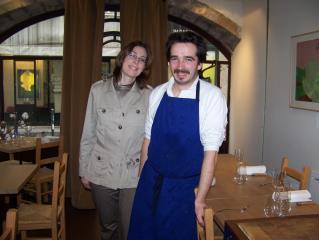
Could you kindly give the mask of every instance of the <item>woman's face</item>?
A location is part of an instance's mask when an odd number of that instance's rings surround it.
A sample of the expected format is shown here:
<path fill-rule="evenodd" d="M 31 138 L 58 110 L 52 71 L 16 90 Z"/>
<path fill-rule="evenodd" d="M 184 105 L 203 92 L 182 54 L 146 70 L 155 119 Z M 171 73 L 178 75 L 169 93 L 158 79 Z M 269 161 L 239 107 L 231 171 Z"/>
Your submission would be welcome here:
<path fill-rule="evenodd" d="M 124 75 L 130 78 L 135 78 L 140 75 L 143 71 L 145 67 L 147 59 L 147 55 L 146 51 L 143 47 L 137 46 L 133 48 L 133 49 L 125 58 L 122 67 L 122 75 Z"/>

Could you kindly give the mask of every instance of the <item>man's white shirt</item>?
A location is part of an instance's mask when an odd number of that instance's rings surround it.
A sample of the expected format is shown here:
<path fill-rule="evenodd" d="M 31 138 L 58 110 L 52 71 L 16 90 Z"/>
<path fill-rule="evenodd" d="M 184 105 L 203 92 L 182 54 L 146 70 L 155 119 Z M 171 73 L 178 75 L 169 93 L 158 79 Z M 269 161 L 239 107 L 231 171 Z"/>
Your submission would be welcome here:
<path fill-rule="evenodd" d="M 219 88 L 197 78 L 188 90 L 182 90 L 177 98 L 183 98 L 196 99 L 196 86 L 199 80 L 200 82 L 199 116 L 200 132 L 200 140 L 204 147 L 204 151 L 212 150 L 213 151 L 217 151 L 225 138 L 225 130 L 227 123 L 227 104 L 224 96 Z M 145 130 L 145 136 L 147 139 L 151 139 L 151 131 L 156 112 L 159 105 L 165 92 L 171 97 L 174 97 L 172 90 L 174 82 L 173 76 L 168 82 L 158 86 L 152 92 L 149 99 L 149 105 L 146 119 Z"/>

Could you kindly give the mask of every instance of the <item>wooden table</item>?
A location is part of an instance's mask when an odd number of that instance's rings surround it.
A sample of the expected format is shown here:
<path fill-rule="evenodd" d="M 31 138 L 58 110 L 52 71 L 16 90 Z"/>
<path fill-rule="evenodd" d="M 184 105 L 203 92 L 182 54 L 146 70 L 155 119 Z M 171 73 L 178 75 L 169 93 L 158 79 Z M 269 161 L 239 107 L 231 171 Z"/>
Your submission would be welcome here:
<path fill-rule="evenodd" d="M 228 240 L 252 240 L 250 239 L 265 240 L 279 239 L 282 240 L 304 240 L 319 239 L 319 215 L 317 214 L 315 215 L 306 215 L 289 217 L 281 218 L 268 218 L 245 220 L 239 220 L 227 221 L 225 229 L 225 239 Z"/>
<path fill-rule="evenodd" d="M 31 178 L 36 171 L 38 167 L 36 164 L 19 164 L 19 161 L 11 160 L 8 161 L 0 162 L 0 194 L 10 195 L 11 194 L 18 194 L 23 187 Z"/>
<path fill-rule="evenodd" d="M 38 169 L 38 165 L 34 164 L 20 164 L 19 161 L 13 160 L 6 161 L 0 162 L 0 235 L 2 231 L 2 222 L 4 218 L 5 214 L 4 201 L 4 196 L 16 195 L 20 192 L 23 187 L 32 177 Z"/>
<path fill-rule="evenodd" d="M 34 150 L 36 146 L 36 138 L 34 137 L 23 137 L 7 143 L 6 143 L 3 141 L 0 142 L 0 152 L 6 153 L 10 155 L 9 156 L 10 160 L 14 160 L 14 153 L 22 152 L 32 150 Z"/>
<path fill-rule="evenodd" d="M 236 169 L 236 162 L 232 154 L 220 154 L 218 157 L 218 161 L 215 174 L 216 180 L 215 186 L 211 187 L 206 199 L 207 206 L 213 209 L 215 213 L 214 216 L 214 221 L 223 232 L 226 221 L 233 220 L 244 220 L 262 218 L 268 219 L 264 213 L 264 207 L 268 199 L 273 192 L 273 190 L 270 177 L 265 175 L 263 176 L 249 176 L 247 182 L 241 185 L 236 184 L 233 180 Z M 292 204 L 291 216 L 319 214 L 319 204 L 297 206 L 296 204 Z M 241 212 L 239 209 L 244 207 L 248 209 Z M 234 209 L 236 210 L 229 210 L 219 211 L 225 208 Z"/>

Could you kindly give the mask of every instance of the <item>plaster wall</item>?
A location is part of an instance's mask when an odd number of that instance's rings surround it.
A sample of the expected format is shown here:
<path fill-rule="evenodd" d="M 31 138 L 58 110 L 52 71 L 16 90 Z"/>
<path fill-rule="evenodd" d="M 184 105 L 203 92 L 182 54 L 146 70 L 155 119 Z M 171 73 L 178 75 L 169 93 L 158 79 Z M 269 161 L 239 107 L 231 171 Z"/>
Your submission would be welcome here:
<path fill-rule="evenodd" d="M 268 165 L 279 167 L 281 159 L 285 154 L 290 160 L 290 165 L 297 168 L 301 169 L 303 164 L 307 164 L 315 171 L 319 171 L 319 112 L 290 108 L 289 103 L 291 69 L 290 62 L 292 50 L 290 44 L 291 36 L 311 32 L 319 29 L 319 17 L 318 13 L 319 5 L 319 1 L 315 0 L 309 0 L 305 1 L 293 0 L 287 1 L 269 0 L 269 32 L 268 55 L 268 62 L 266 90 L 266 97 L 265 126 L 263 156 L 264 162 Z M 310 191 L 314 192 L 316 186 L 311 186 Z M 319 195 L 314 197 L 319 200 Z"/>
<path fill-rule="evenodd" d="M 259 164 L 262 160 L 263 135 L 264 119 L 265 86 L 266 74 L 266 61 L 267 21 L 266 0 L 261 0 L 257 1 L 251 0 L 245 0 L 243 3 L 243 16 L 241 40 L 236 48 L 232 57 L 231 93 L 230 120 L 230 152 L 232 153 L 235 148 L 240 148 L 244 152 L 245 158 L 250 164 Z"/>

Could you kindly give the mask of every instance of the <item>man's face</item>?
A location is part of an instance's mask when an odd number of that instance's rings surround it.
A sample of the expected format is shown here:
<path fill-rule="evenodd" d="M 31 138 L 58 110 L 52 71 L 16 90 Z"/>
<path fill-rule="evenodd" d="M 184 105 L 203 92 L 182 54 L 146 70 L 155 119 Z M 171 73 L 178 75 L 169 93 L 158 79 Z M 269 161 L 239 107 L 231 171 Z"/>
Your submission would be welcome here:
<path fill-rule="evenodd" d="M 189 88 L 198 76 L 198 70 L 200 70 L 202 66 L 199 62 L 197 55 L 196 57 L 197 48 L 195 44 L 189 43 L 174 43 L 171 48 L 171 55 L 169 61 L 170 69 L 175 79 L 175 83 L 185 88 Z"/>

